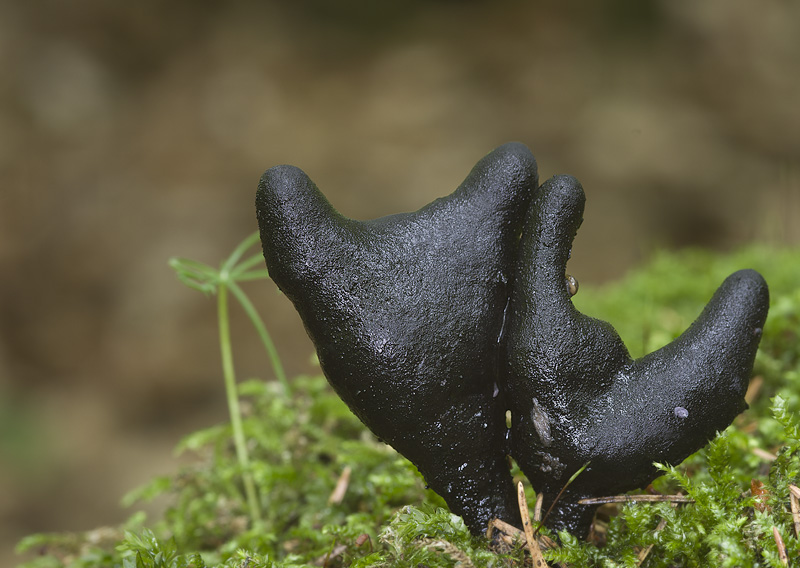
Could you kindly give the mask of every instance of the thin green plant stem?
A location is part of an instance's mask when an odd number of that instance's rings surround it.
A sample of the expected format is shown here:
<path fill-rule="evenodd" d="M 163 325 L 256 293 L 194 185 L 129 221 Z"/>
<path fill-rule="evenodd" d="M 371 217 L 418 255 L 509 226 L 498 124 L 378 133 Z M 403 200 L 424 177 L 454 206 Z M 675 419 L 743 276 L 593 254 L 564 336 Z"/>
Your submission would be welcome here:
<path fill-rule="evenodd" d="M 254 232 L 241 242 L 217 270 L 201 262 L 180 258 L 170 259 L 169 264 L 175 269 L 180 280 L 189 286 L 206 294 L 217 294 L 220 342 L 224 380 L 236 453 L 242 472 L 242 479 L 252 524 L 261 523 L 260 499 L 253 478 L 242 423 L 233 359 L 229 320 L 228 291 L 236 298 L 253 324 L 267 352 L 276 378 L 281 385 L 284 396 L 288 398 L 290 394 L 289 382 L 269 332 L 254 306 L 237 282 L 269 278 L 268 270 L 254 268 L 263 262 L 263 255 L 255 254 L 242 260 L 246 252 L 259 241 L 259 232 Z"/>
<path fill-rule="evenodd" d="M 252 475 L 242 423 L 233 360 L 228 311 L 227 288 L 225 284 L 226 272 L 222 271 L 217 293 L 218 297 L 218 311 L 220 342 L 223 372 L 237 458 L 242 469 L 242 477 L 252 524 L 260 524 L 262 518 L 259 501 Z"/>
<path fill-rule="evenodd" d="M 263 254 L 259 252 L 259 253 L 253 255 L 247 259 L 241 262 L 234 267 L 233 272 L 238 280 L 239 275 L 247 271 L 256 266 L 263 266 L 264 260 Z M 265 272 L 267 270 L 262 270 Z"/>
<path fill-rule="evenodd" d="M 275 376 L 280 383 L 287 397 L 290 392 L 290 386 L 279 356 L 269 333 L 263 321 L 252 303 L 247 296 L 235 282 L 231 280 L 227 283 L 231 292 L 236 298 L 252 322 L 269 356 Z"/>
<path fill-rule="evenodd" d="M 257 280 L 265 280 L 269 278 L 269 273 L 266 269 L 264 270 L 256 270 L 243 273 L 236 276 L 236 280 L 237 282 Z"/>
<path fill-rule="evenodd" d="M 255 245 L 259 240 L 259 234 L 257 231 L 251 234 L 238 245 L 222 265 L 221 269 L 221 273 L 228 273 L 233 271 L 236 264 L 248 249 Z"/>

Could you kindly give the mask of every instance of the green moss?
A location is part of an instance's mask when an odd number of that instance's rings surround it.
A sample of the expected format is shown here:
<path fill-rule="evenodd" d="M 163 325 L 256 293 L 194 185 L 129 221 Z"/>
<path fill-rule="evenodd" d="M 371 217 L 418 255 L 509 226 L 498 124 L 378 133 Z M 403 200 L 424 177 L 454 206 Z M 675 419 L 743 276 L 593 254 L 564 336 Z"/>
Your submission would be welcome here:
<path fill-rule="evenodd" d="M 518 546 L 498 555 L 485 540 L 471 537 L 460 518 L 451 515 L 410 464 L 367 432 L 319 375 L 271 382 L 249 381 L 237 385 L 243 436 L 249 461 L 240 461 L 231 424 L 220 425 L 188 435 L 178 447 L 197 456 L 194 463 L 128 494 L 125 505 L 167 494 L 171 504 L 162 519 L 148 520 L 135 513 L 125 526 L 104 528 L 85 533 L 28 536 L 19 546 L 19 551 L 43 551 L 25 567 L 231 567 L 248 568 L 310 566 L 521 566 L 526 552 Z M 800 547 L 790 513 L 789 486 L 800 484 L 800 369 L 797 336 L 800 326 L 800 251 L 755 247 L 725 256 L 696 251 L 657 255 L 648 266 L 632 272 L 619 282 L 593 290 L 585 284 L 574 300 L 582 312 L 612 322 L 636 357 L 658 348 L 675 338 L 692 322 L 725 276 L 741 268 L 759 269 L 771 287 L 771 307 L 755 369 L 759 390 L 751 394 L 750 409 L 703 450 L 676 467 L 666 466 L 653 488 L 666 494 L 683 493 L 695 501 L 689 504 L 637 503 L 603 509 L 611 517 L 600 521 L 591 542 L 580 542 L 567 534 L 560 535 L 561 548 L 544 552 L 549 563 L 585 567 L 637 566 L 642 554 L 651 546 L 642 566 L 782 566 L 773 530 L 781 535 L 790 559 L 800 557 Z M 343 499 L 332 503 L 330 497 L 345 469 L 351 471 Z M 255 510 L 248 498 L 247 478 L 257 486 Z M 758 499 L 749 493 L 754 478 L 765 485 Z M 248 259 L 245 274 L 267 277 L 250 271 L 257 263 Z M 213 293 L 215 288 L 194 280 L 195 287 Z"/>

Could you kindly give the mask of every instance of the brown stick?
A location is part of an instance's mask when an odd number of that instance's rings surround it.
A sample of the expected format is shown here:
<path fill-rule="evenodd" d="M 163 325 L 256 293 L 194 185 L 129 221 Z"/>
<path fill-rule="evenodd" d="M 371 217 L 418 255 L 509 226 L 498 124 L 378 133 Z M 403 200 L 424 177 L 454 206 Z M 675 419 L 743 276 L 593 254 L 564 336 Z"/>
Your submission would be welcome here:
<path fill-rule="evenodd" d="M 534 514 L 533 518 L 535 522 L 540 523 L 542 522 L 543 493 L 539 493 L 536 498 L 534 509 Z"/>
<path fill-rule="evenodd" d="M 689 497 L 681 495 L 622 495 L 618 496 L 614 496 L 591 498 L 582 499 L 577 502 L 583 505 L 600 505 L 610 503 L 625 503 L 648 502 L 694 503 L 694 500 Z"/>
<path fill-rule="evenodd" d="M 773 534 L 779 553 L 779 557 L 781 561 L 784 566 L 789 566 L 787 551 L 785 545 L 777 527 L 773 526 Z"/>
<path fill-rule="evenodd" d="M 790 502 L 795 533 L 796 537 L 800 539 L 800 488 L 793 485 L 789 485 L 790 493 Z"/>
<path fill-rule="evenodd" d="M 778 459 L 776 455 L 760 448 L 752 448 L 752 453 L 763 460 L 768 462 L 772 462 Z"/>
<path fill-rule="evenodd" d="M 549 568 L 544 559 L 537 541 L 534 537 L 527 503 L 522 482 L 518 482 L 518 504 L 529 551 L 532 559 L 532 566 L 535 568 Z"/>
<path fill-rule="evenodd" d="M 491 538 L 495 528 L 508 535 L 521 540 L 525 539 L 524 533 L 512 525 L 500 519 L 493 519 L 489 525 L 489 529 L 487 533 L 487 538 Z"/>
<path fill-rule="evenodd" d="M 351 466 L 346 466 L 342 472 L 333 491 L 330 495 L 328 500 L 328 504 L 340 504 L 344 497 L 348 488 L 351 474 Z"/>
<path fill-rule="evenodd" d="M 491 541 L 495 528 L 502 534 L 501 539 L 505 542 L 510 545 L 517 541 L 523 546 L 527 546 L 527 539 L 524 532 L 510 524 L 498 519 L 492 519 L 489 524 L 486 536 Z M 554 549 L 558 548 L 557 543 L 545 535 L 539 535 L 537 538 L 540 548 L 549 549 Z"/>
<path fill-rule="evenodd" d="M 314 560 L 313 565 L 325 567 L 328 566 L 328 562 L 333 558 L 335 558 L 343 554 L 347 549 L 347 545 L 339 545 L 328 551 L 328 553 Z"/>

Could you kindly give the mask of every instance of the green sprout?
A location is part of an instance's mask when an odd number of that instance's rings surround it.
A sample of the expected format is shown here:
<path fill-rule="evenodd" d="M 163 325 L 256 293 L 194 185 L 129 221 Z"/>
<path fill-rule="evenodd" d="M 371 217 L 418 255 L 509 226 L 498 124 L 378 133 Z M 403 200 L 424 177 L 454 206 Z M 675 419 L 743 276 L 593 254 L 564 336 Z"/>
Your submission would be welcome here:
<path fill-rule="evenodd" d="M 239 244 L 218 269 L 197 261 L 181 258 L 171 258 L 168 263 L 176 272 L 179 279 L 186 285 L 207 295 L 216 293 L 222 366 L 227 398 L 237 457 L 243 473 L 243 481 L 252 523 L 261 523 L 261 512 L 258 498 L 250 467 L 250 461 L 243 430 L 233 359 L 228 306 L 228 290 L 237 299 L 254 326 L 268 354 L 275 376 L 282 386 L 285 396 L 289 395 L 290 387 L 276 349 L 263 321 L 250 300 L 237 282 L 269 279 L 269 272 L 264 268 L 255 268 L 264 262 L 260 251 L 240 262 L 245 253 L 260 241 L 258 232 L 254 232 Z"/>

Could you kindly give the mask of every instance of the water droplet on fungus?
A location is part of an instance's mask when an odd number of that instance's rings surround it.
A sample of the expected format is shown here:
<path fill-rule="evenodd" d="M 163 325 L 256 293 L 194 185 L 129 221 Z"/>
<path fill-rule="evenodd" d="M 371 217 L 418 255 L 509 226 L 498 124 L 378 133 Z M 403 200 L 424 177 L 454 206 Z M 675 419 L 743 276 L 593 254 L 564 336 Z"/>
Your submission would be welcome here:
<path fill-rule="evenodd" d="M 565 280 L 568 292 L 571 297 L 577 294 L 579 288 L 579 284 L 576 278 L 569 274 L 565 274 Z"/>

